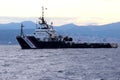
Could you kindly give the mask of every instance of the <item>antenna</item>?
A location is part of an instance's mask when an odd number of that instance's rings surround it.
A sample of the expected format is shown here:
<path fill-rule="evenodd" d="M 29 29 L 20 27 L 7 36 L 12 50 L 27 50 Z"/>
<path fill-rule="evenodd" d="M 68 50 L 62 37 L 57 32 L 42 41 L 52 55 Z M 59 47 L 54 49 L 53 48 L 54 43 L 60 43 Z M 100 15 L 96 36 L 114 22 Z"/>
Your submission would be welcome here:
<path fill-rule="evenodd" d="M 42 16 L 44 19 L 44 7 L 42 5 Z"/>
<path fill-rule="evenodd" d="M 42 17 L 38 18 L 42 21 L 40 24 L 46 24 L 46 21 L 44 19 L 44 10 L 48 8 L 44 8 L 42 5 Z"/>
<path fill-rule="evenodd" d="M 42 5 L 42 16 L 44 19 L 44 10 L 47 10 L 47 8 L 44 8 Z"/>

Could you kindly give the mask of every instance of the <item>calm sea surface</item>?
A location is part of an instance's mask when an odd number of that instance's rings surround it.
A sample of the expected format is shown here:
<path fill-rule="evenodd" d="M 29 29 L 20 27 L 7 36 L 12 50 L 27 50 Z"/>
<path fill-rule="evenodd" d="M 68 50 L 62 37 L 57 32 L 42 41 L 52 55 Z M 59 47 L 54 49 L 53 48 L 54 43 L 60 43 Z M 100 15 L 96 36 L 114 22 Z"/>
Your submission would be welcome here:
<path fill-rule="evenodd" d="M 0 80 L 120 80 L 120 48 L 115 48 L 117 49 L 112 48 L 108 49 L 38 49 L 32 50 L 34 49 L 28 50 L 23 50 L 19 47 L 21 46 L 13 45 L 1 45 L 0 48 Z"/>

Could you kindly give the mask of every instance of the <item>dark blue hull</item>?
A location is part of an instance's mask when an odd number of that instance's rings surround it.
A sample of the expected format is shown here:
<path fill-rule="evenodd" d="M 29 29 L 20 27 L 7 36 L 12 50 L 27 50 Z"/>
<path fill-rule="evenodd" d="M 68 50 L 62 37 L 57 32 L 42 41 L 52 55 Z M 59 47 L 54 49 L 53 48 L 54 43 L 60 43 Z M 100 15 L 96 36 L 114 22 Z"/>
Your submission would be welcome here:
<path fill-rule="evenodd" d="M 116 48 L 119 46 L 117 44 L 113 43 L 76 43 L 72 42 L 58 41 L 48 41 L 50 42 L 45 41 L 41 41 L 37 40 L 34 36 L 17 36 L 16 38 L 20 45 L 22 49 L 48 49 L 63 48 Z"/>

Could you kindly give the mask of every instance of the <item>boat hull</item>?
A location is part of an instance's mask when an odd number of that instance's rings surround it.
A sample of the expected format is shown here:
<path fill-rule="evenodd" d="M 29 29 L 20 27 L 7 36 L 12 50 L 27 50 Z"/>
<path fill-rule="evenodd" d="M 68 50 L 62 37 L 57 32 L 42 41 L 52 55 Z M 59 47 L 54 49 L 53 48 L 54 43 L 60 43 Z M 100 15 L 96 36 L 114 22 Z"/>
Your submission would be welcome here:
<path fill-rule="evenodd" d="M 72 42 L 58 41 L 48 41 L 50 42 L 45 41 L 41 41 L 37 40 L 34 36 L 17 36 L 16 38 L 22 49 L 48 49 L 63 48 L 116 48 L 119 46 L 115 43 L 76 43 Z"/>

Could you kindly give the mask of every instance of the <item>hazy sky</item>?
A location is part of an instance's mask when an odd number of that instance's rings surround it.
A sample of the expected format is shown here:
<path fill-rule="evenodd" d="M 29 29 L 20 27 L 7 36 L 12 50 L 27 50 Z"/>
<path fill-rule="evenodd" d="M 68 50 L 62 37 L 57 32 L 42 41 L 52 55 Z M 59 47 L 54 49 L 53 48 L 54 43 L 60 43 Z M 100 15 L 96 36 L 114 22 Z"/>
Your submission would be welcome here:
<path fill-rule="evenodd" d="M 41 16 L 41 7 L 42 5 L 48 8 L 45 12 L 46 12 L 46 17 L 51 17 L 57 20 L 57 18 L 66 19 L 68 23 L 71 22 L 79 24 L 102 24 L 114 22 L 120 21 L 120 0 L 0 0 L 0 17 L 33 17 L 37 17 Z M 60 23 L 63 21 L 61 20 L 59 21 L 61 21 Z M 64 19 L 63 24 L 65 21 Z M 58 23 L 60 22 L 55 21 Z M 1 19 L 0 21 L 2 21 Z"/>

